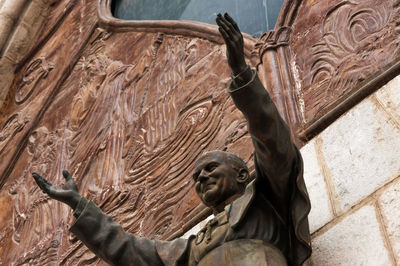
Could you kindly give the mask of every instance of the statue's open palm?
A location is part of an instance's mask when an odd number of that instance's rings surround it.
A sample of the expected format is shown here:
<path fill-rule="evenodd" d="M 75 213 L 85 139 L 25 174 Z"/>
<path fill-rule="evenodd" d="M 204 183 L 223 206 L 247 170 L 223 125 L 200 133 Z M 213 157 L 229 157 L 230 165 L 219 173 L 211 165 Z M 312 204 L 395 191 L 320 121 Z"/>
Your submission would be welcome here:
<path fill-rule="evenodd" d="M 69 172 L 64 169 L 62 173 L 66 181 L 61 187 L 53 185 L 43 177 L 36 173 L 32 173 L 33 176 L 36 182 L 42 191 L 47 194 L 52 198 L 67 204 L 74 209 L 79 201 L 80 197 L 77 186 Z"/>

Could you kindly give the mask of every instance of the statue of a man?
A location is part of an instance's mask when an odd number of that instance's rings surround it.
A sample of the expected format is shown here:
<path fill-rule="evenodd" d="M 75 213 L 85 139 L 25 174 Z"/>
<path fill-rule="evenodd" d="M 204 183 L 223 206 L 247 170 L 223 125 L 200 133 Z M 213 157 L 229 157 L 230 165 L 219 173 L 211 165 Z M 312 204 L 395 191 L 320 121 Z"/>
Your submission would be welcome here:
<path fill-rule="evenodd" d="M 193 175 L 196 191 L 202 202 L 213 209 L 215 215 L 197 235 L 184 239 L 179 238 L 172 241 L 153 240 L 137 237 L 127 233 L 92 202 L 78 194 L 77 186 L 68 172 L 62 171 L 67 183 L 60 187 L 53 185 L 36 173 L 33 176 L 40 188 L 52 198 L 68 204 L 74 211 L 75 221 L 70 229 L 88 248 L 105 261 L 113 265 L 300 265 L 311 255 L 310 238 L 307 217 L 310 208 L 310 204 L 303 178 L 303 168 L 301 156 L 291 139 L 288 127 L 282 119 L 255 72 L 245 63 L 243 37 L 235 21 L 227 14 L 218 14 L 216 20 L 221 34 L 226 44 L 228 63 L 232 70 L 232 82 L 228 90 L 235 104 L 247 119 L 249 131 L 256 151 L 254 157 L 256 172 L 255 180 L 250 179 L 249 171 L 243 160 L 233 154 L 221 151 L 211 151 L 204 154 L 197 160 Z"/>

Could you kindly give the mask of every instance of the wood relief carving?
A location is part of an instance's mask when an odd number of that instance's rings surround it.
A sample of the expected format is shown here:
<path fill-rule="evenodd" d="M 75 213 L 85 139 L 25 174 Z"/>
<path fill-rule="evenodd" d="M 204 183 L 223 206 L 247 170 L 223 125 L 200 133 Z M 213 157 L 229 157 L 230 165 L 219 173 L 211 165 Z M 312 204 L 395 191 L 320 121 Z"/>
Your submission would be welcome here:
<path fill-rule="evenodd" d="M 52 178 L 52 182 L 61 181 L 57 172 L 60 168 L 60 159 L 58 155 L 62 149 L 63 142 L 59 132 L 49 132 L 46 127 L 40 127 L 32 133 L 29 139 L 29 143 L 26 151 L 28 156 L 22 175 L 9 185 L 7 190 L 13 201 L 12 222 L 12 239 L 15 246 L 14 252 L 9 255 L 8 259 L 18 265 L 43 265 L 44 260 L 49 264 L 57 262 L 57 253 L 61 240 L 61 232 L 59 228 L 64 225 L 62 219 L 66 219 L 66 207 L 51 201 L 39 190 L 34 188 L 30 175 L 31 171 L 37 171 L 46 172 L 48 175 L 57 178 Z"/>
<path fill-rule="evenodd" d="M 45 21 L 43 21 L 43 25 L 41 26 L 40 31 L 37 35 L 38 37 L 36 43 L 34 43 L 30 50 L 18 64 L 15 72 L 19 72 L 23 66 L 25 66 L 46 43 L 59 28 L 71 12 L 78 1 L 77 0 L 65 1 L 56 0 L 48 1 L 49 7 L 49 11 Z"/>
<path fill-rule="evenodd" d="M 11 239 L 4 238 L 10 255 L 5 260 L 18 264 L 38 264 L 41 259 L 48 258 L 49 264 L 64 265 L 103 264 L 78 241 L 70 236 L 67 229 L 72 219 L 70 212 L 50 201 L 31 184 L 30 173 L 37 170 L 54 183 L 60 183 L 61 169 L 69 169 L 77 181 L 84 195 L 92 200 L 113 217 L 128 231 L 140 236 L 165 239 L 184 231 L 184 227 L 197 215 L 208 212 L 195 196 L 191 175 L 194 161 L 203 150 L 218 149 L 240 152 L 246 160 L 250 160 L 251 152 L 244 119 L 234 107 L 226 91 L 230 81 L 229 70 L 224 58 L 224 52 L 220 46 L 206 40 L 156 33 L 122 33 L 112 32 L 99 28 L 94 32 L 78 62 L 38 124 L 29 136 L 28 143 L 18 162 L 10 179 L 3 188 L 12 201 L 12 221 L 8 229 Z M 4 126 L 18 133 L 22 119 L 15 116 Z M 43 68 L 39 65 L 32 68 L 40 75 Z M 14 254 L 26 254 L 21 257 Z"/>
<path fill-rule="evenodd" d="M 74 65 L 74 61 L 89 35 L 96 21 L 94 5 L 87 5 L 83 8 L 81 1 L 80 6 L 67 16 L 57 32 L 52 32 L 35 54 L 31 54 L 32 58 L 27 59 L 28 63 L 19 69 L 10 91 L 8 104 L 2 111 L 3 119 L 0 124 L 0 151 L 2 158 L 0 165 L 0 200 L 1 204 L 0 221 L 0 265 L 56 265 L 59 258 L 60 249 L 65 245 L 65 234 L 70 221 L 67 209 L 50 201 L 41 192 L 34 188 L 31 178 L 31 171 L 47 172 L 52 182 L 60 182 L 60 168 L 64 169 L 68 160 L 66 152 L 65 139 L 69 137 L 66 125 L 61 123 L 56 127 L 52 124 L 38 125 L 47 109 L 53 102 L 55 96 Z M 57 115 L 64 117 L 66 113 L 61 115 L 51 111 L 50 119 L 55 122 Z"/>
<path fill-rule="evenodd" d="M 262 59 L 264 53 L 269 49 L 276 49 L 277 47 L 289 45 L 290 35 L 292 31 L 291 27 L 283 26 L 285 27 L 281 27 L 276 30 L 269 31 L 263 34 L 257 42 L 253 51 L 253 53 Z"/>
<path fill-rule="evenodd" d="M 49 238 L 42 239 L 42 241 L 38 243 L 35 247 L 25 254 L 26 255 L 15 260 L 15 265 L 21 266 L 24 265 L 40 266 L 43 265 L 57 265 L 58 255 L 58 249 L 60 245 L 60 241 L 61 235 L 59 231 L 57 234 L 52 236 Z"/>
<path fill-rule="evenodd" d="M 296 131 L 303 122 L 304 120 L 302 113 L 301 105 L 299 105 L 299 99 L 297 91 L 298 87 L 293 77 L 290 61 L 290 47 L 289 47 L 292 28 L 288 25 L 283 25 L 275 28 L 275 30 L 267 32 L 259 39 L 252 54 L 260 58 L 260 64 L 257 65 L 259 75 L 265 87 L 271 96 L 276 106 L 282 117 L 290 127 L 292 136 L 296 143 L 300 145 L 296 135 Z"/>
<path fill-rule="evenodd" d="M 322 26 L 323 35 L 322 41 L 312 46 L 314 63 L 311 68 L 311 83 L 315 86 L 320 86 L 324 93 L 323 97 L 329 102 L 332 101 L 337 93 L 345 93 L 355 82 L 365 80 L 373 68 L 367 60 L 371 55 L 370 51 L 374 49 L 375 41 L 380 37 L 377 33 L 384 29 L 390 17 L 390 13 L 388 1 L 385 1 L 382 5 L 374 6 L 369 5 L 363 7 L 358 4 L 350 2 L 343 2 L 329 11 Z M 365 1 L 361 4 L 365 5 Z"/>
<path fill-rule="evenodd" d="M 13 170 L 18 159 L 22 154 L 28 142 L 28 138 L 41 118 L 45 111 L 53 100 L 55 95 L 59 92 L 61 85 L 68 76 L 79 57 L 81 51 L 92 31 L 96 22 L 95 16 L 95 6 L 88 3 L 82 8 L 83 1 L 65 18 L 58 31 L 52 33 L 51 37 L 37 52 L 37 54 L 32 54 L 26 65 L 19 69 L 15 76 L 13 84 L 10 89 L 7 102 L 0 111 L 2 119 L 10 117 L 16 113 L 25 116 L 29 116 L 29 120 L 21 131 L 14 137 L 12 141 L 15 145 L 6 145 L 2 153 L 3 160 L 0 163 L 0 187 L 2 187 L 8 179 Z"/>
<path fill-rule="evenodd" d="M 22 117 L 24 116 L 17 113 L 13 114 L 10 118 L 6 120 L 0 131 L 0 153 L 2 153 L 4 149 L 12 140 L 14 136 L 24 128 L 25 124 L 29 121 L 29 117 Z"/>
<path fill-rule="evenodd" d="M 45 58 L 39 58 L 30 63 L 30 64 L 23 74 L 22 81 L 19 88 L 18 88 L 16 93 L 15 98 L 16 103 L 20 104 L 27 100 L 41 80 L 46 78 L 53 69 L 55 64 L 47 62 Z"/>
<path fill-rule="evenodd" d="M 301 71 L 302 85 L 301 96 L 305 104 L 305 115 L 307 123 L 311 122 L 331 109 L 358 87 L 373 74 L 392 62 L 399 57 L 399 37 L 398 33 L 399 7 L 397 1 L 388 1 L 384 0 L 378 1 L 356 1 L 336 1 L 331 4 L 324 3 L 318 4 L 308 9 L 309 19 L 304 21 L 300 19 L 295 27 L 292 43 L 296 61 Z M 301 28 L 302 24 L 311 19 L 309 14 L 318 9 L 324 10 L 324 17 L 309 29 Z M 308 4 L 304 3 L 304 13 Z M 299 17 L 304 14 L 300 12 Z"/>

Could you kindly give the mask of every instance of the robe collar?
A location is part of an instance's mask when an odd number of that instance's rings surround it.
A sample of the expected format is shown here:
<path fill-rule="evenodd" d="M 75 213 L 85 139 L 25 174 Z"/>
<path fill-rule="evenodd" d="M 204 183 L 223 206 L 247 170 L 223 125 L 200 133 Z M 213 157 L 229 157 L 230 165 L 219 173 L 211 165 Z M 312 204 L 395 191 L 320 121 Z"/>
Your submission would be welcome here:
<path fill-rule="evenodd" d="M 248 209 L 255 196 L 255 180 L 252 180 L 247 186 L 245 190 L 244 194 L 235 200 L 229 205 L 226 206 L 225 209 L 227 211 L 229 219 L 229 223 L 232 228 L 235 229 L 243 219 L 245 216 Z"/>

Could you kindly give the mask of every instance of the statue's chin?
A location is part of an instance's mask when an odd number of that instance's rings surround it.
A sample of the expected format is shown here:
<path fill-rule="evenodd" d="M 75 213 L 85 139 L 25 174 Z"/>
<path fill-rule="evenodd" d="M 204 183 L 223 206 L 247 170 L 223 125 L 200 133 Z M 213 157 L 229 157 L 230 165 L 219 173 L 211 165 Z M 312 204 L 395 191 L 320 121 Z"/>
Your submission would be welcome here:
<path fill-rule="evenodd" d="M 205 204 L 210 207 L 214 206 L 215 204 L 218 200 L 217 194 L 215 190 L 216 189 L 209 189 L 211 190 L 207 190 L 203 195 L 202 199 Z"/>

